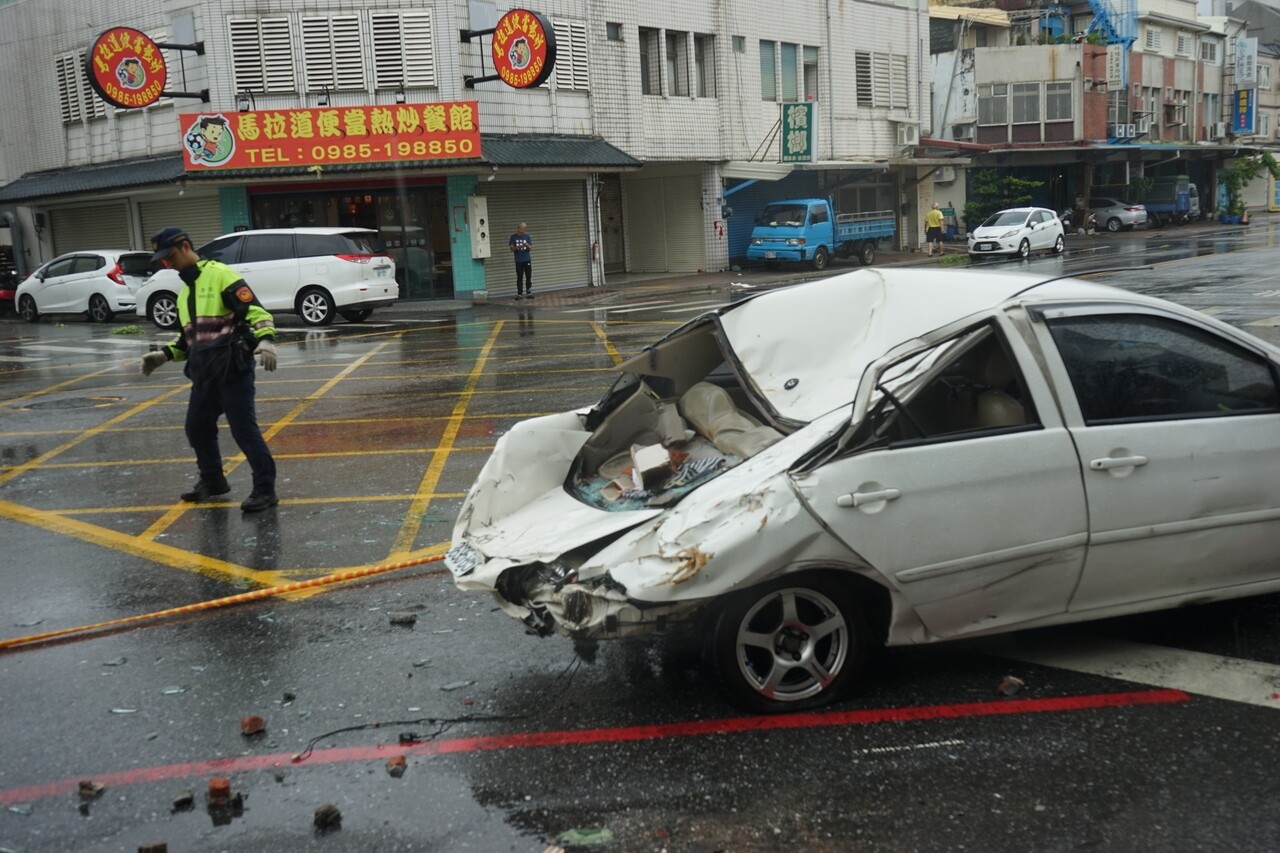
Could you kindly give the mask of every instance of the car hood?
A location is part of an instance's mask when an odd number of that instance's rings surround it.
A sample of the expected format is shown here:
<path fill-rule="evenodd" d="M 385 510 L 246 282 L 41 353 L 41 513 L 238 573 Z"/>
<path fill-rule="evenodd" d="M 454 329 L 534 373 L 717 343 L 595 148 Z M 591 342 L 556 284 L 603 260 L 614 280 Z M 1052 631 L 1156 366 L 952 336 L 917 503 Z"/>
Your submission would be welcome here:
<path fill-rule="evenodd" d="M 718 322 L 733 356 L 758 393 L 779 417 L 794 424 L 804 424 L 853 400 L 866 367 L 893 348 L 961 318 L 996 305 L 1041 279 L 1024 275 L 955 271 L 942 278 L 931 270 L 873 269 L 861 270 L 790 288 L 765 293 L 720 310 Z"/>
<path fill-rule="evenodd" d="M 998 238 L 1009 231 L 1026 229 L 1025 223 L 1020 225 L 998 226 L 982 226 L 977 228 L 972 232 L 975 239 L 993 239 Z"/>

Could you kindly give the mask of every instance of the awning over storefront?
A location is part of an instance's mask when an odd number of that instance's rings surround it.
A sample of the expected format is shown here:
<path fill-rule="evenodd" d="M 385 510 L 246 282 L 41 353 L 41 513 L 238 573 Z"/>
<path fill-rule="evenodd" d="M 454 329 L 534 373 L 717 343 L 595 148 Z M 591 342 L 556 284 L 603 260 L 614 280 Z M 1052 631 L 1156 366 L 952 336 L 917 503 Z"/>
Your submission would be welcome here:
<path fill-rule="evenodd" d="M 0 203 L 10 203 L 33 199 L 45 199 L 78 194 L 95 193 L 176 182 L 183 176 L 183 162 L 180 154 L 166 155 L 31 173 L 23 176 L 0 189 Z"/>
<path fill-rule="evenodd" d="M 393 164 L 385 163 L 338 164 L 322 167 L 321 175 L 337 175 L 348 173 L 391 172 L 406 169 L 464 171 L 508 168 L 550 170 L 624 171 L 640 168 L 639 161 L 599 137 L 521 134 L 515 135 L 482 134 L 482 157 L 461 159 L 408 160 Z M 0 204 L 177 182 L 183 179 L 191 181 L 239 181 L 277 177 L 316 176 L 319 167 L 298 165 L 257 169 L 184 171 L 183 154 L 177 152 L 148 158 L 30 173 L 0 189 Z"/>

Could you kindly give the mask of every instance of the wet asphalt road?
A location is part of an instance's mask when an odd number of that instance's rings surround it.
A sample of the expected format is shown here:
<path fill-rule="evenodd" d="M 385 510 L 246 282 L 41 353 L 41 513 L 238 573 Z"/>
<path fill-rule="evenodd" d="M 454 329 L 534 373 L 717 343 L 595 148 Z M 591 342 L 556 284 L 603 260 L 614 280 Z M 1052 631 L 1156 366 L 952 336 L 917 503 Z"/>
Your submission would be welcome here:
<path fill-rule="evenodd" d="M 722 702 L 694 657 L 675 645 L 606 644 L 594 665 L 577 661 L 567 642 L 531 638 L 486 600 L 456 591 L 434 562 L 351 581 L 0 652 L 0 849 L 121 851 L 164 840 L 171 850 L 543 850 L 552 844 L 583 850 L 1209 850 L 1276 846 L 1280 683 L 1274 708 L 1198 695 L 1197 682 L 1133 681 L 1020 662 L 1010 650 L 1026 642 L 1062 646 L 1094 636 L 1280 668 L 1280 596 L 989 640 L 889 651 L 875 658 L 862 688 L 829 714 L 749 719 Z M 611 380 L 611 365 L 711 303 L 736 298 L 728 277 L 714 290 L 610 293 L 449 310 L 399 308 L 317 332 L 280 317 L 281 370 L 258 375 L 259 417 L 280 467 L 280 507 L 246 517 L 235 506 L 249 491 L 248 467 L 229 456 L 230 500 L 196 508 L 176 501 L 195 473 L 181 430 L 186 384 L 173 364 L 144 379 L 136 361 L 158 334 L 115 335 L 129 320 L 98 326 L 73 318 L 0 324 L 0 640 L 104 622 L 361 568 L 422 561 L 446 549 L 454 513 L 497 436 L 521 418 L 594 403 Z M 1156 267 L 1100 279 L 1191 305 L 1280 343 L 1280 236 L 1263 223 L 1072 239 L 1068 256 L 1012 265 L 1050 274 L 1150 263 Z M 243 809 L 208 809 L 207 779 L 229 775 Z M 316 831 L 312 815 L 324 803 L 342 810 L 341 829 Z M 243 737 L 239 721 L 252 713 L 266 719 L 265 734 Z M 1016 697 L 996 693 L 1006 674 L 1026 681 Z M 98 798 L 80 800 L 81 779 L 106 785 Z M 403 778 L 388 775 L 386 758 L 407 755 Z M 183 790 L 195 792 L 193 809 L 172 809 Z M 391 625 L 392 612 L 416 616 L 413 625 Z"/>

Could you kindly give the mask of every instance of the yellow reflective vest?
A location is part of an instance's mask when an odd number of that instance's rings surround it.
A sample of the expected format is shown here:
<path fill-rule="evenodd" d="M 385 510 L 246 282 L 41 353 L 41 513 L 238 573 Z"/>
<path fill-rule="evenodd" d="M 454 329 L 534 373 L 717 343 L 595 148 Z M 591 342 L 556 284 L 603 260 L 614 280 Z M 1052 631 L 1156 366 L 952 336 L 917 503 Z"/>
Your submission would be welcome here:
<path fill-rule="evenodd" d="M 258 340 L 275 337 L 275 329 L 272 315 L 263 308 L 250 288 L 235 270 L 219 261 L 202 260 L 197 263 L 199 274 L 193 285 L 184 282 L 177 298 L 177 306 L 182 332 L 164 349 L 173 360 L 183 360 L 203 350 L 230 346 L 251 336 L 255 347 Z M 194 286 L 194 306 L 191 296 Z"/>

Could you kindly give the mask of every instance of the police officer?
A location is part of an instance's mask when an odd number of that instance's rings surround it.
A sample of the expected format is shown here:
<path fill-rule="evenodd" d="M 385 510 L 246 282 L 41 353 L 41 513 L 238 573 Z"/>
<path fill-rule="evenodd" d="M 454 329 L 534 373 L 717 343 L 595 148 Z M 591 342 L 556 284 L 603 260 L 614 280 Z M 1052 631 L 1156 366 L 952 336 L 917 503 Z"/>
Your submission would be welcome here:
<path fill-rule="evenodd" d="M 183 283 L 177 301 L 181 332 L 173 342 L 143 356 L 141 369 L 144 376 L 169 360 L 187 361 L 183 372 L 193 382 L 185 422 L 185 433 L 196 455 L 200 478 L 193 489 L 180 495 L 185 502 L 203 502 L 231 491 L 223 471 L 217 433 L 217 419 L 225 413 L 232 436 L 252 468 L 253 491 L 240 507 L 246 513 L 262 511 L 278 503 L 275 487 L 276 466 L 258 425 L 255 412 L 254 353 L 258 354 L 265 370 L 274 371 L 278 363 L 273 319 L 238 273 L 220 261 L 199 259 L 185 230 L 170 225 L 151 237 L 154 253 L 151 258 L 177 270 Z"/>

